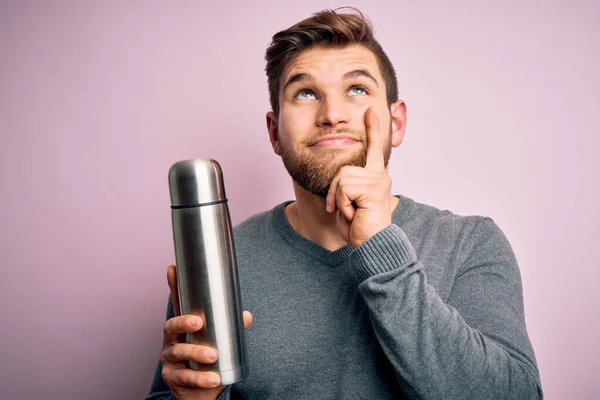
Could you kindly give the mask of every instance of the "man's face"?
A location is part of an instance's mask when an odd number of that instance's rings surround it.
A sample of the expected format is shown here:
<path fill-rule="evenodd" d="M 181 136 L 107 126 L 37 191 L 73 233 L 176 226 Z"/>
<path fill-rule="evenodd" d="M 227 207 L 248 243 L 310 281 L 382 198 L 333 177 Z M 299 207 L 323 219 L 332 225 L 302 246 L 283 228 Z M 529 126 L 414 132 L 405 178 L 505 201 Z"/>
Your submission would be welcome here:
<path fill-rule="evenodd" d="M 276 121 L 273 113 L 267 115 L 271 140 L 276 153 L 281 156 L 286 168 L 295 182 L 306 190 L 320 197 L 326 197 L 331 182 L 343 166 L 350 165 L 363 167 L 366 163 L 367 139 L 364 116 L 368 107 L 375 107 L 380 119 L 380 126 L 388 128 L 374 134 L 386 135 L 384 156 L 386 167 L 391 153 L 391 147 L 399 145 L 402 139 L 394 140 L 390 110 L 387 104 L 385 84 L 380 72 L 376 57 L 371 51 L 359 44 L 335 49 L 316 48 L 303 51 L 288 65 L 283 75 L 280 96 L 280 114 Z"/>

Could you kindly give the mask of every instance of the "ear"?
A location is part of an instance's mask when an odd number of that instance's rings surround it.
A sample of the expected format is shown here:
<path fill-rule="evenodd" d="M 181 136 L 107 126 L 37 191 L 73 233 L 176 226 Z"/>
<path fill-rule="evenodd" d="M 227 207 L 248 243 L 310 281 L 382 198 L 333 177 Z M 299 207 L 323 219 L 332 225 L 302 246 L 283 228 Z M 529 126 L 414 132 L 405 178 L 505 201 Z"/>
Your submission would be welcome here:
<path fill-rule="evenodd" d="M 403 100 L 399 99 L 390 106 L 391 122 L 392 133 L 391 142 L 392 147 L 398 147 L 402 143 L 404 138 L 407 120 L 406 105 Z"/>
<path fill-rule="evenodd" d="M 274 151 L 277 155 L 281 155 L 281 151 L 280 147 L 279 136 L 277 121 L 277 117 L 274 112 L 270 111 L 266 113 L 266 123 L 270 141 Z"/>

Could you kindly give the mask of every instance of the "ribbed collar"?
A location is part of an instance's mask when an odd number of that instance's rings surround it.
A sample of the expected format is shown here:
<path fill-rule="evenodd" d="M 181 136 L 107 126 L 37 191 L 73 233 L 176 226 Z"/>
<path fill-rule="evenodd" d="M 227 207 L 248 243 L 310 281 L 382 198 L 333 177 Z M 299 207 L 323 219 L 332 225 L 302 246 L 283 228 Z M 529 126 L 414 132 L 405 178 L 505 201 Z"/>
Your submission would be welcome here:
<path fill-rule="evenodd" d="M 275 227 L 281 236 L 292 246 L 308 254 L 320 263 L 333 267 L 339 266 L 347 260 L 353 250 L 351 246 L 347 245 L 333 252 L 326 249 L 313 242 L 297 233 L 292 227 L 286 217 L 284 209 L 288 205 L 294 201 L 287 201 L 278 205 L 273 209 L 272 220 Z M 401 226 L 408 216 L 414 205 L 414 201 L 408 197 L 402 196 L 396 196 L 401 199 L 392 214 L 392 222 L 397 225 Z"/>

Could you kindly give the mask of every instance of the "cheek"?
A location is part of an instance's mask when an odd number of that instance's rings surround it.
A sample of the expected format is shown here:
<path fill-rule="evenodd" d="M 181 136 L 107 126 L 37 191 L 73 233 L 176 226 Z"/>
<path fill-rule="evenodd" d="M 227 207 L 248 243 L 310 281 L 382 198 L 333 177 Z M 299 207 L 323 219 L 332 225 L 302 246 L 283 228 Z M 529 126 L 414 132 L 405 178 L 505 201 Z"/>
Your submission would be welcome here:
<path fill-rule="evenodd" d="M 314 118 L 308 110 L 304 109 L 305 110 L 282 110 L 279 123 L 280 138 L 284 143 L 289 144 L 296 145 L 304 139 L 314 133 L 315 122 Z"/>
<path fill-rule="evenodd" d="M 368 108 L 373 107 L 377 110 L 378 115 L 380 115 L 381 121 L 379 122 L 385 122 L 388 126 L 391 120 L 390 113 L 390 109 L 387 105 L 387 101 L 385 99 L 364 97 L 358 96 L 356 98 L 349 102 L 349 106 L 352 113 L 352 117 L 361 122 L 364 123 L 365 114 Z"/>
<path fill-rule="evenodd" d="M 287 126 L 299 128 L 305 126 L 310 126 L 315 124 L 316 112 L 316 108 L 311 104 L 305 104 L 298 106 L 292 106 L 284 108 L 281 113 L 282 119 Z"/>

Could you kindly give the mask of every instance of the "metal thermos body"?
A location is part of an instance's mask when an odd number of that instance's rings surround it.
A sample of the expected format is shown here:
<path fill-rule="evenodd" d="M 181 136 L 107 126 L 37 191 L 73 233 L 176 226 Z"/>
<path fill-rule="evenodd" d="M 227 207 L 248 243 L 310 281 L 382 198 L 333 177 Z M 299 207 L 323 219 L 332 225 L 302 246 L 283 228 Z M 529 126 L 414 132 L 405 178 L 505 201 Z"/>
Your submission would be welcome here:
<path fill-rule="evenodd" d="M 193 369 L 214 371 L 220 375 L 222 385 L 228 385 L 245 379 L 249 372 L 241 299 L 234 243 L 221 166 L 215 160 L 195 159 L 176 162 L 171 166 L 168 177 L 170 189 L 179 301 L 181 314 L 194 314 L 203 317 L 205 324 L 199 332 L 185 334 L 185 342 L 204 345 L 214 348 L 218 351 L 218 360 L 215 364 L 205 365 L 189 361 L 188 366 Z"/>

